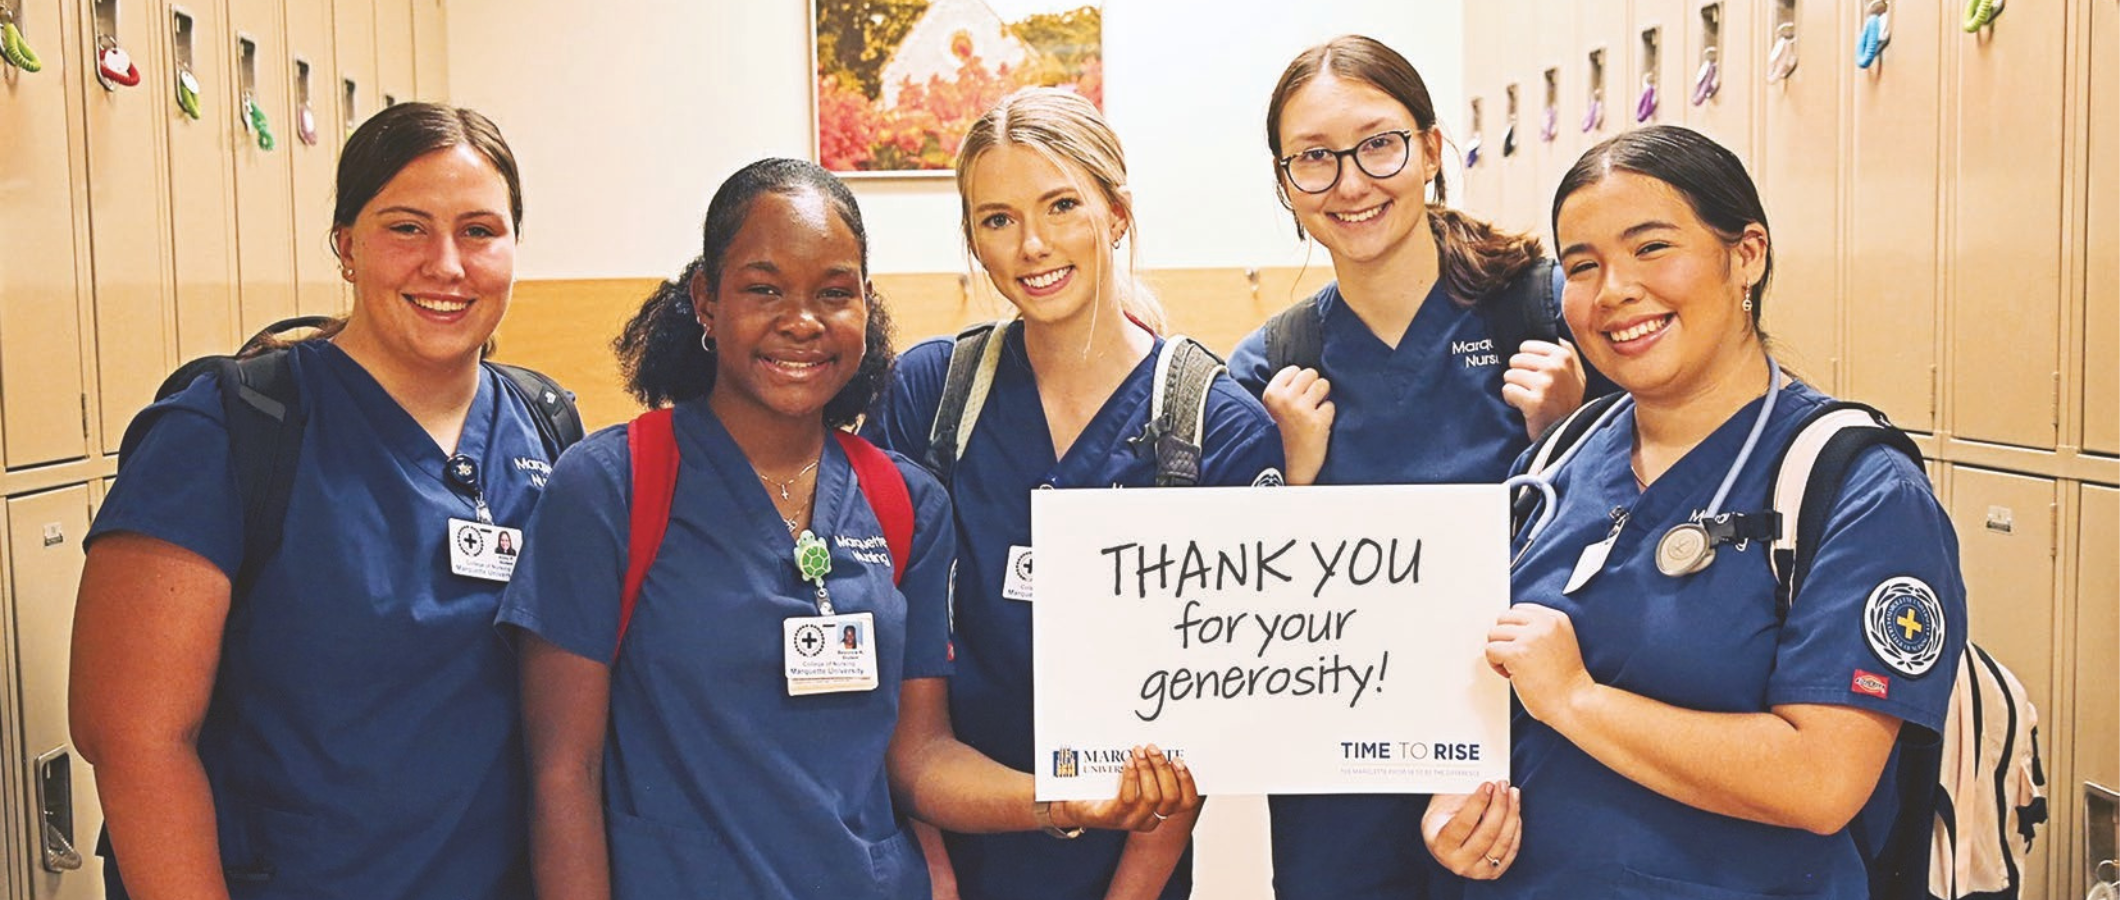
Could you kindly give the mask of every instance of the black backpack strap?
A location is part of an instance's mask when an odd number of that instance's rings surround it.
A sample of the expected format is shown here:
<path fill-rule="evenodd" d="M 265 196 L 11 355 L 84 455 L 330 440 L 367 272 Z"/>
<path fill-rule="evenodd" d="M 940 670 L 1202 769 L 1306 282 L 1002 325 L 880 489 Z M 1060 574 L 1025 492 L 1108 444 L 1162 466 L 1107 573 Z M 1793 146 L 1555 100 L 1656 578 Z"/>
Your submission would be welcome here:
<path fill-rule="evenodd" d="M 1543 475 L 1551 465 L 1585 437 L 1603 418 L 1606 412 L 1626 395 L 1622 392 L 1602 396 L 1585 403 L 1548 430 L 1530 446 L 1525 475 Z M 1541 499 L 1541 492 L 1520 486 L 1512 500 L 1511 535 L 1519 533 Z"/>
<path fill-rule="evenodd" d="M 1894 448 L 1919 467 L 1922 460 L 1917 446 L 1879 411 L 1857 402 L 1835 401 L 1823 405 L 1806 416 L 1775 464 L 1771 498 L 1772 510 L 1779 520 L 1779 536 L 1772 544 L 1768 559 L 1778 583 L 1780 613 L 1784 615 L 1799 593 L 1848 470 L 1862 451 L 1879 444 Z"/>
<path fill-rule="evenodd" d="M 1198 483 L 1202 474 L 1205 406 L 1214 379 L 1227 370 L 1224 361 L 1199 343 L 1181 335 L 1172 335 L 1163 342 L 1156 359 L 1149 422 L 1143 438 L 1151 442 L 1157 463 L 1156 486 L 1190 486 Z"/>
<path fill-rule="evenodd" d="M 1271 316 L 1264 325 L 1264 347 L 1267 364 L 1266 376 L 1269 380 L 1277 373 L 1290 366 L 1319 369 L 1322 357 L 1322 323 L 1318 312 L 1319 296 L 1313 295 Z"/>
<path fill-rule="evenodd" d="M 548 457 L 554 460 L 567 448 L 583 438 L 584 427 L 572 393 L 544 374 L 528 368 L 500 363 L 488 363 L 502 376 L 502 383 L 528 406 Z"/>
<path fill-rule="evenodd" d="M 956 337 L 936 414 L 931 426 L 929 444 L 924 463 L 945 486 L 949 485 L 962 445 L 968 440 L 980 414 L 1006 342 L 1000 322 L 985 322 L 966 327 Z"/>
<path fill-rule="evenodd" d="M 1560 313 L 1553 283 L 1555 262 L 1542 258 L 1528 266 L 1500 290 L 1483 299 L 1476 308 L 1486 320 L 1489 336 L 1493 339 L 1494 352 L 1505 368 L 1509 359 L 1526 340 L 1556 342 L 1559 338 L 1558 322 Z"/>
<path fill-rule="evenodd" d="M 239 360 L 225 360 L 219 371 L 220 392 L 230 441 L 231 461 L 243 509 L 244 553 L 231 593 L 232 599 L 246 596 L 258 572 L 279 550 L 285 517 L 299 460 L 307 413 L 286 350 L 278 350 Z"/>

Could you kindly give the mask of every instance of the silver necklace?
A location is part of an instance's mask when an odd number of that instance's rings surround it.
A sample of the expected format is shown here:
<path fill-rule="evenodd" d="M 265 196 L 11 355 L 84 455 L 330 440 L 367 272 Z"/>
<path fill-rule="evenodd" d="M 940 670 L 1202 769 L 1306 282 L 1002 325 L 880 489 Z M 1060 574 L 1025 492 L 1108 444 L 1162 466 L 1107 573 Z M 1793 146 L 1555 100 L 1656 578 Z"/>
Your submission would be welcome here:
<path fill-rule="evenodd" d="M 792 500 L 791 489 L 794 484 L 819 465 L 820 460 L 814 460 L 788 479 L 783 480 L 772 478 L 762 473 L 757 473 L 761 481 L 770 488 L 776 489 L 782 500 Z"/>

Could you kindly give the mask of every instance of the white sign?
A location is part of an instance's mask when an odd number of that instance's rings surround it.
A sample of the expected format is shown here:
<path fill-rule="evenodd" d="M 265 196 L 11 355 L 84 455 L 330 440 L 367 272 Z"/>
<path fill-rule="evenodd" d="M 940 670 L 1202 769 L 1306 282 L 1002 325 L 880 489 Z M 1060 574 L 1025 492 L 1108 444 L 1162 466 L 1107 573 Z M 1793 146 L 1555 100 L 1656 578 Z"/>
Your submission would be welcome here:
<path fill-rule="evenodd" d="M 1112 797 L 1130 747 L 1151 743 L 1183 757 L 1203 794 L 1465 792 L 1508 775 L 1509 687 L 1484 661 L 1486 633 L 1508 604 L 1507 501 L 1499 485 L 1037 490 L 1032 507 L 1037 600 L 1033 605 L 1036 791 L 1041 800 Z"/>

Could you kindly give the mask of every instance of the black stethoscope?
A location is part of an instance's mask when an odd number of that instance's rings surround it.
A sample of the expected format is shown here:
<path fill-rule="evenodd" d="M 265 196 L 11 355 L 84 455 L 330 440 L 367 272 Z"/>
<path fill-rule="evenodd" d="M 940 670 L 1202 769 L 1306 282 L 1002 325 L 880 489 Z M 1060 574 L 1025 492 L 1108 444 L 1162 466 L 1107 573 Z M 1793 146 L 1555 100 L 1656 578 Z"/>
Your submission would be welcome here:
<path fill-rule="evenodd" d="M 1680 577 L 1702 571 L 1713 562 L 1717 546 L 1751 538 L 1772 539 L 1770 517 L 1721 512 L 1738 476 L 1751 457 L 1771 416 L 1784 383 L 1781 369 L 1768 357 L 1771 378 L 1770 387 L 1745 441 L 1722 480 L 1706 512 L 1668 529 L 1656 544 L 1655 560 L 1658 570 L 1666 576 Z M 1524 547 L 1517 555 L 1518 562 L 1550 522 L 1557 508 L 1557 493 L 1552 481 L 1556 474 L 1589 440 L 1590 436 L 1632 403 L 1631 395 L 1613 403 L 1561 457 L 1537 473 L 1518 474 L 1503 483 L 1506 490 L 1529 487 L 1539 492 L 1542 500 L 1538 516 L 1527 530 Z"/>

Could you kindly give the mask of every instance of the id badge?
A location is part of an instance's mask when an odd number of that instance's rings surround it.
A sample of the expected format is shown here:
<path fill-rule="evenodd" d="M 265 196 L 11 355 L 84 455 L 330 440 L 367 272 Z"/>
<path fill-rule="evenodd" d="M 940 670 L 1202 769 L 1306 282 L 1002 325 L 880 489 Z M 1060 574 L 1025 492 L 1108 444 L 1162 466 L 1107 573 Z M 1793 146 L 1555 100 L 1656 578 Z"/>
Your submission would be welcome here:
<path fill-rule="evenodd" d="M 793 617 L 784 620 L 784 671 L 790 696 L 872 690 L 878 686 L 876 637 L 872 613 L 864 612 L 855 614 Z"/>
<path fill-rule="evenodd" d="M 450 518 L 448 522 L 449 546 L 451 570 L 454 574 L 503 583 L 510 581 L 520 552 L 524 545 L 521 529 L 483 523 L 473 520 Z"/>
<path fill-rule="evenodd" d="M 1002 591 L 1004 598 L 1012 600 L 1027 601 L 1033 600 L 1032 583 L 1032 547 L 1013 544 L 1009 549 Z"/>

